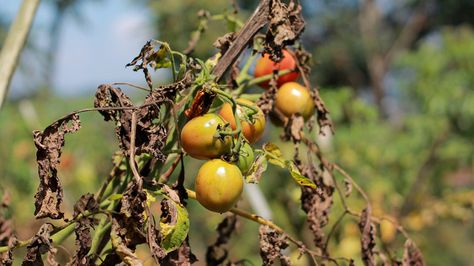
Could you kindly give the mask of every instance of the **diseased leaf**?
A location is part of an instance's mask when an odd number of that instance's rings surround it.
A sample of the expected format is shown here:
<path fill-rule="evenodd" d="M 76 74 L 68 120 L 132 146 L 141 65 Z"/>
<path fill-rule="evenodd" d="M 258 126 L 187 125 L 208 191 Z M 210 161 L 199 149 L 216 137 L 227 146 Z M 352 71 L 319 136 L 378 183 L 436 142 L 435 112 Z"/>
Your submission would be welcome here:
<path fill-rule="evenodd" d="M 7 211 L 10 204 L 10 195 L 7 191 L 2 195 L 2 199 L 0 203 L 0 246 L 5 246 L 12 247 L 16 244 L 17 240 L 14 235 L 13 222 L 7 216 Z M 6 266 L 12 265 L 13 261 L 13 255 L 12 248 L 8 251 L 0 253 L 0 265 L 8 265 Z M 2 191 L 0 189 L 0 194 Z"/>
<path fill-rule="evenodd" d="M 188 234 L 189 230 L 189 219 L 187 211 L 184 207 L 174 201 L 165 199 L 162 203 L 162 212 L 165 216 L 162 215 L 160 222 L 160 232 L 162 236 L 161 241 L 161 246 L 168 252 L 173 251 L 180 247 L 183 242 L 186 238 Z"/>
<path fill-rule="evenodd" d="M 62 218 L 64 214 L 61 210 L 61 206 L 63 198 L 63 192 L 60 180 L 57 174 L 57 168 L 60 162 L 61 150 L 64 145 L 65 141 L 64 137 L 66 133 L 73 133 L 80 129 L 80 122 L 78 114 L 73 114 L 57 121 L 50 125 L 42 132 L 36 130 L 33 132 L 35 145 L 37 149 L 36 155 L 38 167 L 38 174 L 40 179 L 40 183 L 35 198 L 35 215 L 37 219 L 48 217 L 52 219 L 58 219 Z"/>

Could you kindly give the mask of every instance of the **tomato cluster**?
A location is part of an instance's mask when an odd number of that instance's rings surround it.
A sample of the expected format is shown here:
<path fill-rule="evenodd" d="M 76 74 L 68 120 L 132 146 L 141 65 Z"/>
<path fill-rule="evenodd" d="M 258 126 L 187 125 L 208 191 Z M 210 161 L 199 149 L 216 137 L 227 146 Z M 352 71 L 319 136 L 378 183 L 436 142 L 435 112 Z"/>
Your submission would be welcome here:
<path fill-rule="evenodd" d="M 250 145 L 258 141 L 262 136 L 265 128 L 266 120 L 264 113 L 254 102 L 240 98 L 232 102 L 236 105 L 224 103 L 218 114 L 210 113 L 196 117 L 187 122 L 181 132 L 181 145 L 188 155 L 197 159 L 208 160 L 201 166 L 195 179 L 196 199 L 206 208 L 212 211 L 222 213 L 232 208 L 239 199 L 243 189 L 243 175 L 247 175 L 251 168 L 254 161 L 254 152 Z M 309 118 L 314 112 L 314 104 L 309 90 L 295 81 L 299 75 L 296 70 L 296 61 L 291 53 L 284 49 L 282 61 L 278 63 L 272 62 L 267 54 L 257 61 L 254 77 L 258 78 L 270 74 L 275 70 L 288 69 L 292 71 L 279 77 L 277 83 L 279 87 L 275 97 L 275 106 L 283 115 L 290 117 L 295 114 L 299 114 L 305 119 Z M 268 88 L 268 81 L 258 84 L 264 88 Z M 240 129 L 242 138 L 238 139 L 239 133 L 236 129 Z M 227 130 L 233 130 L 229 132 L 222 132 Z M 237 146 L 239 151 L 234 151 Z"/>
<path fill-rule="evenodd" d="M 197 159 L 209 160 L 202 165 L 195 180 L 196 198 L 204 207 L 212 211 L 221 213 L 227 211 L 232 208 L 240 197 L 243 187 L 243 175 L 248 172 L 254 160 L 254 155 L 253 150 L 249 143 L 254 143 L 262 137 L 265 125 L 265 117 L 262 111 L 253 102 L 239 98 L 236 102 L 236 113 L 239 120 L 241 131 L 244 139 L 240 143 L 238 153 L 231 157 L 233 140 L 234 136 L 226 134 L 221 135 L 219 131 L 225 130 L 228 124 L 232 130 L 237 129 L 237 124 L 231 104 L 225 103 L 218 114 L 210 113 L 196 117 L 186 123 L 181 132 L 181 145 L 188 155 Z M 227 162 L 221 158 L 236 158 L 234 162 Z"/>

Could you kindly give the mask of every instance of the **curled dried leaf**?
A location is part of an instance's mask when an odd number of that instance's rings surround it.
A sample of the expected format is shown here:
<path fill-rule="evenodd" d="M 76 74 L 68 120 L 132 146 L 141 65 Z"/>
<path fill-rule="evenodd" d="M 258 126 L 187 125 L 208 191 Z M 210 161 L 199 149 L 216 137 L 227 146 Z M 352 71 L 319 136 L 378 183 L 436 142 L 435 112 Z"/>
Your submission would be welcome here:
<path fill-rule="evenodd" d="M 30 243 L 27 247 L 27 253 L 24 258 L 22 265 L 25 266 L 31 266 L 44 265 L 42 260 L 41 255 L 46 253 L 53 249 L 52 242 L 50 235 L 54 229 L 53 225 L 49 223 L 44 223 L 40 228 L 38 232 L 32 239 Z"/>
<path fill-rule="evenodd" d="M 220 50 L 221 54 L 224 55 L 227 51 L 235 39 L 236 35 L 234 32 L 230 32 L 228 33 L 227 33 L 223 36 L 219 37 L 213 44 L 214 47 Z"/>
<path fill-rule="evenodd" d="M 61 150 L 65 142 L 65 134 L 76 132 L 80 127 L 80 122 L 78 114 L 72 114 L 55 122 L 47 127 L 43 132 L 37 131 L 33 132 L 35 145 L 37 149 L 36 155 L 38 167 L 38 174 L 40 179 L 40 183 L 35 198 L 35 212 L 36 218 L 41 218 L 48 217 L 52 219 L 58 219 L 62 218 L 64 214 L 61 210 L 61 206 L 63 198 L 63 192 L 60 180 L 57 174 L 57 168 L 60 162 Z"/>
<path fill-rule="evenodd" d="M 193 254 L 189 245 L 189 241 L 188 236 L 179 248 L 169 253 L 165 258 L 160 261 L 160 264 L 164 266 L 181 265 L 185 266 L 190 265 L 198 260 L 194 254 Z"/>
<path fill-rule="evenodd" d="M 90 259 L 87 255 L 90 249 L 92 242 L 91 234 L 91 230 L 94 226 L 94 219 L 90 217 L 83 217 L 75 223 L 76 246 L 77 248 L 76 253 L 69 264 L 70 265 L 90 265 Z M 74 218 L 81 214 L 83 214 L 87 211 L 92 212 L 98 209 L 98 205 L 95 199 L 93 194 L 87 193 L 78 200 L 74 206 Z"/>
<path fill-rule="evenodd" d="M 185 111 L 185 115 L 190 119 L 204 114 L 207 113 L 211 106 L 213 101 L 216 96 L 215 94 L 207 90 L 201 89 L 203 90 L 198 91 L 195 96 L 190 107 Z"/>

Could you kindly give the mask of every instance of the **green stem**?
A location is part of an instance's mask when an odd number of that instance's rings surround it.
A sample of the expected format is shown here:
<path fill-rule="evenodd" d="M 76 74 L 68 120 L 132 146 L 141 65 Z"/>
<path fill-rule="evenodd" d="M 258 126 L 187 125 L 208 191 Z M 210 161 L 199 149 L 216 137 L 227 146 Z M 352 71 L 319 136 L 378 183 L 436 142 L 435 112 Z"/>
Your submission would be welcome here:
<path fill-rule="evenodd" d="M 20 54 L 24 47 L 35 15 L 40 2 L 40 0 L 23 0 L 20 8 L 13 22 L 6 38 L 2 49 L 0 53 L 0 110 L 8 93 L 8 89 L 19 59 Z"/>
<path fill-rule="evenodd" d="M 268 74 L 257 78 L 255 78 L 251 80 L 247 83 L 247 86 L 250 86 L 261 83 L 262 82 L 271 80 L 273 74 Z M 277 75 L 280 76 L 293 72 L 292 71 L 291 69 L 286 69 L 284 70 L 279 71 Z"/>

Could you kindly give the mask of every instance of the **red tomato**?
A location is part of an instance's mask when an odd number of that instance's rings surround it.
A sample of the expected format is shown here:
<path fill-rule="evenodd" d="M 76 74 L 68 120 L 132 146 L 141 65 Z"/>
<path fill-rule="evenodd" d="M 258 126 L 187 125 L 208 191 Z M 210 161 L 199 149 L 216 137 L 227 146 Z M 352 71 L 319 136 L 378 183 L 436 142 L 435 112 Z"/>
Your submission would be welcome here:
<path fill-rule="evenodd" d="M 274 69 L 282 70 L 291 69 L 296 69 L 296 62 L 294 58 L 287 50 L 283 50 L 283 59 L 278 63 L 276 63 L 270 59 L 269 54 L 266 54 L 258 60 L 255 67 L 254 76 L 256 78 L 270 74 L 272 74 Z M 281 76 L 280 75 L 277 81 L 277 86 L 281 86 L 283 84 L 287 82 L 294 81 L 299 77 L 299 72 L 295 71 L 289 73 Z M 269 88 L 269 81 L 266 81 L 259 84 L 262 88 Z"/>

